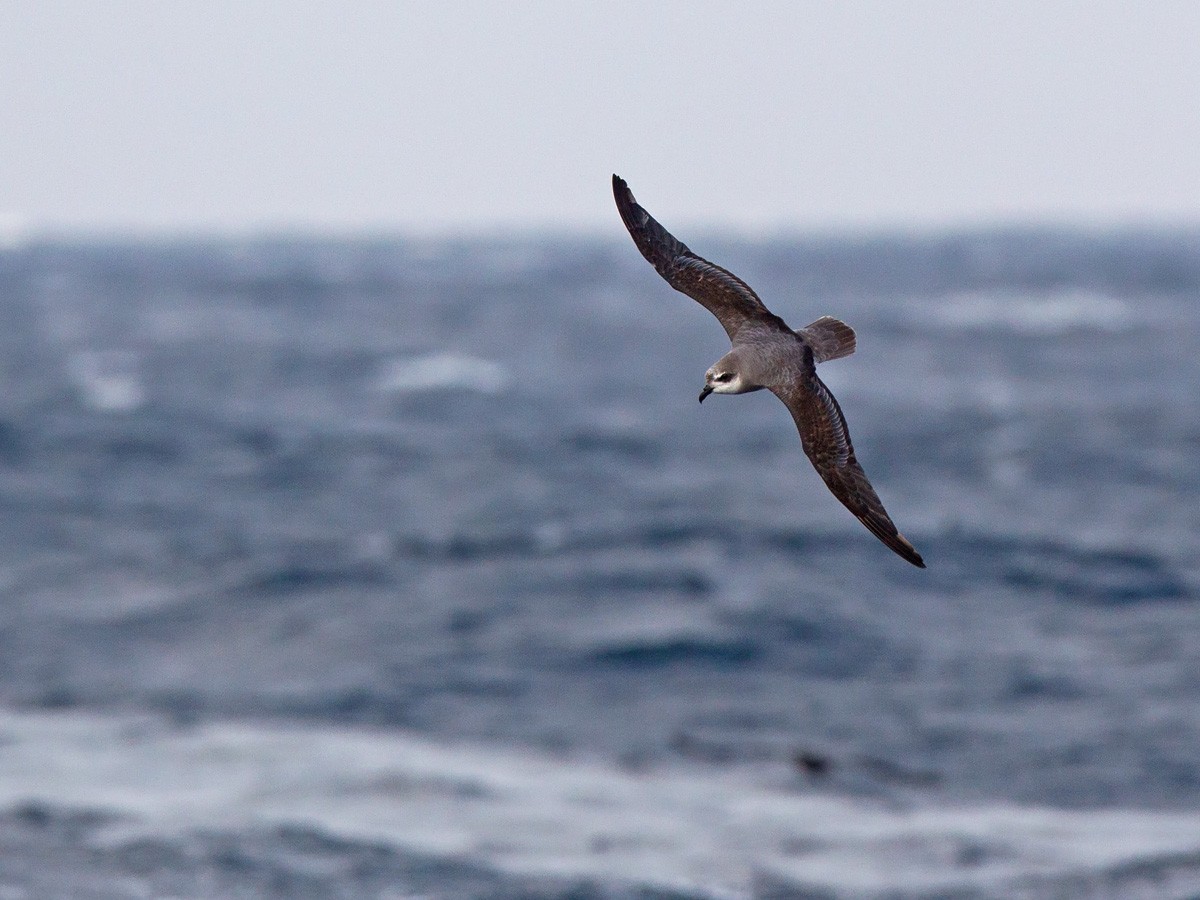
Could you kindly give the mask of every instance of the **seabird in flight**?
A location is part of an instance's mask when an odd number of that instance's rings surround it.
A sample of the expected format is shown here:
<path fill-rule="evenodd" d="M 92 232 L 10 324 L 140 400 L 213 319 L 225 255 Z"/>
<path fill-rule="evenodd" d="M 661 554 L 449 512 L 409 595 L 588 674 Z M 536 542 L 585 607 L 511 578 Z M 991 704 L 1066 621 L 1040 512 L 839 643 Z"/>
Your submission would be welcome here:
<path fill-rule="evenodd" d="M 754 291 L 739 278 L 693 253 L 637 203 L 623 178 L 613 175 L 613 187 L 617 208 L 639 251 L 671 286 L 696 300 L 718 319 L 731 341 L 732 349 L 706 371 L 705 385 L 699 397 L 701 402 L 711 393 L 738 394 L 766 388 L 782 400 L 795 420 L 805 453 L 834 496 L 854 514 L 872 534 L 909 563 L 924 569 L 925 562 L 910 542 L 897 530 L 856 458 L 844 417 L 835 398 L 816 374 L 815 364 L 853 354 L 856 344 L 855 333 L 847 324 L 825 315 L 804 328 L 794 331 L 768 310 Z"/>

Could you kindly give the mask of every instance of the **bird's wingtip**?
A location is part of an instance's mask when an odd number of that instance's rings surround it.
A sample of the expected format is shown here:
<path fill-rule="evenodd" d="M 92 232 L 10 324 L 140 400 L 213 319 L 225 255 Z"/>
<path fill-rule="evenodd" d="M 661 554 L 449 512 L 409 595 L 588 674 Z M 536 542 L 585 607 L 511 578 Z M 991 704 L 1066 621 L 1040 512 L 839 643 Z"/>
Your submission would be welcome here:
<path fill-rule="evenodd" d="M 901 535 L 897 534 L 900 546 L 894 548 L 902 558 L 909 562 L 916 567 L 923 569 L 927 568 L 926 564 L 921 555 L 909 541 Z"/>

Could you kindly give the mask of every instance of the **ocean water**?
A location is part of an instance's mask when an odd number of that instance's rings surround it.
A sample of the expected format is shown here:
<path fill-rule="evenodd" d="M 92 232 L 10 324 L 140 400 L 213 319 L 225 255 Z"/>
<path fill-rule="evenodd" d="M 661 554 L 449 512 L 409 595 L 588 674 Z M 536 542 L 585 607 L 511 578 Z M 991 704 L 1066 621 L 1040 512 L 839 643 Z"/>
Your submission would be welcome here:
<path fill-rule="evenodd" d="M 1200 880 L 1200 233 L 1006 230 L 937 235 L 688 241 L 745 278 L 793 328 L 832 314 L 857 329 L 858 353 L 820 368 L 846 415 L 859 457 L 897 524 L 927 559 L 921 572 L 886 550 L 829 495 L 807 462 L 787 412 L 767 393 L 695 403 L 705 369 L 728 348 L 722 330 L 698 304 L 666 287 L 626 239 L 44 241 L 0 251 L 0 897 L 1198 897 Z"/>

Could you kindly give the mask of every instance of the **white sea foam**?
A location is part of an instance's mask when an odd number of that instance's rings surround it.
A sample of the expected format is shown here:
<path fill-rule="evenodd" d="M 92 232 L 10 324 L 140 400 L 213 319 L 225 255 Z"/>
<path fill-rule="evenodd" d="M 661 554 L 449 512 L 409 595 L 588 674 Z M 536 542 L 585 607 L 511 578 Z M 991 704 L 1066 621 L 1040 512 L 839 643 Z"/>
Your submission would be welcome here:
<path fill-rule="evenodd" d="M 1008 291 L 963 293 L 949 297 L 933 309 L 940 322 L 953 327 L 985 330 L 1002 329 L 1035 335 L 1055 335 L 1077 330 L 1123 331 L 1132 325 L 1133 315 L 1127 305 L 1117 298 L 1076 289 L 1053 292 L 1038 292 L 1022 293 Z"/>
<path fill-rule="evenodd" d="M 69 373 L 82 401 L 92 409 L 103 412 L 133 412 L 145 403 L 145 393 L 140 376 L 140 362 L 136 354 L 128 351 L 82 351 L 75 354 L 69 361 Z"/>
<path fill-rule="evenodd" d="M 379 389 L 386 393 L 401 394 L 448 388 L 465 389 L 487 394 L 497 394 L 506 388 L 511 379 L 506 369 L 497 363 L 469 356 L 447 353 L 420 357 L 395 359 L 386 364 L 378 379 Z"/>
<path fill-rule="evenodd" d="M 1200 819 L 1194 815 L 1126 809 L 1075 811 L 996 804 L 968 806 L 928 803 L 902 808 L 789 786 L 775 773 L 676 766 L 633 772 L 602 764 L 479 746 L 447 745 L 409 734 L 317 726 L 216 723 L 179 730 L 145 717 L 0 711 L 0 805 L 30 801 L 114 811 L 129 816 L 97 837 L 108 844 L 199 829 L 304 824 L 347 838 L 389 843 L 393 847 L 492 865 L 506 871 L 674 886 L 722 897 L 746 897 L 762 883 L 836 891 L 838 896 L 925 896 L 937 890 L 1001 897 L 1049 888 L 1091 884 L 1116 889 L 1119 896 L 1136 895 L 1142 878 L 1152 888 L 1200 873 Z"/>

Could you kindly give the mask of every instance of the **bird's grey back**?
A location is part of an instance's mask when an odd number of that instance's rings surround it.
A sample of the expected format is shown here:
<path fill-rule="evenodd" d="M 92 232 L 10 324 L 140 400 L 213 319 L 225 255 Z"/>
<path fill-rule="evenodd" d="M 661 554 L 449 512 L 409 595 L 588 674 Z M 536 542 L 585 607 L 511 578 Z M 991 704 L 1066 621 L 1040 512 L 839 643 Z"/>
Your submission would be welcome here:
<path fill-rule="evenodd" d="M 737 334 L 732 342 L 734 351 L 739 359 L 741 373 L 746 380 L 755 385 L 769 388 L 789 385 L 802 375 L 813 370 L 814 361 L 813 350 L 801 334 L 789 331 L 781 331 L 765 324 L 747 323 Z"/>

